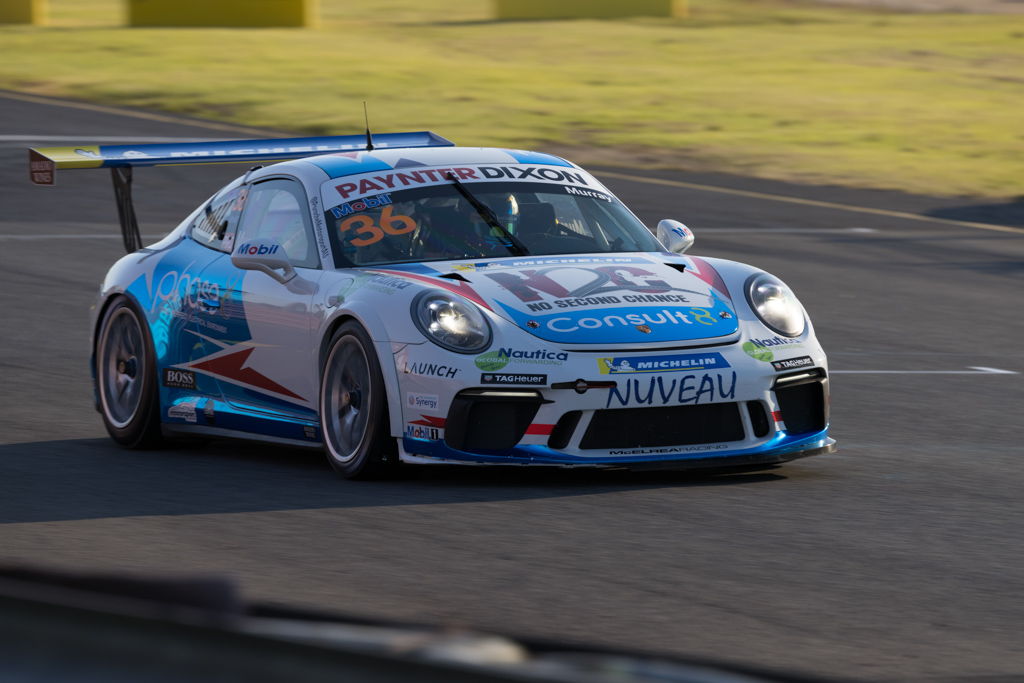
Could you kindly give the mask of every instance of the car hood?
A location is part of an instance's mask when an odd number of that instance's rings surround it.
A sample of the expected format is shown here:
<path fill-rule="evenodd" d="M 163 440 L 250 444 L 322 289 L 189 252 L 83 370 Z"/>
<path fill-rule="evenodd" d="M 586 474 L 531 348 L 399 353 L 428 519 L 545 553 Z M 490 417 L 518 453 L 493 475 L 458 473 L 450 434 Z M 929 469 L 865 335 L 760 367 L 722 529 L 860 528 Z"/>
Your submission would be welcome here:
<path fill-rule="evenodd" d="M 477 261 L 453 261 L 387 266 L 372 270 L 412 279 L 460 294 L 535 336 L 551 342 L 574 344 L 606 344 L 686 341 L 725 337 L 737 333 L 737 317 L 728 291 L 721 277 L 709 263 L 697 257 L 684 257 L 673 254 L 629 253 L 514 257 Z"/>

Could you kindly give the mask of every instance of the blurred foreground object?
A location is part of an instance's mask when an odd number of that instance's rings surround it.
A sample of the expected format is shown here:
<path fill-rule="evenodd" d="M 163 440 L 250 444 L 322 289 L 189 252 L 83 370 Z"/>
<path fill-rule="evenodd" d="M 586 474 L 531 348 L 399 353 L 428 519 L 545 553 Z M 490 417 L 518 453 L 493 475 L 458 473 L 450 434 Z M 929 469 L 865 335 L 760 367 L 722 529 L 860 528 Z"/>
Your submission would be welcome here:
<path fill-rule="evenodd" d="M 688 0 L 634 0 L 627 2 L 620 0 L 565 0 L 555 3 L 545 0 L 495 0 L 495 15 L 498 20 L 532 19 L 607 18 L 638 16 L 688 17 Z"/>
<path fill-rule="evenodd" d="M 258 27 L 284 27 L 317 28 L 319 20 L 319 0 L 219 0 L 215 3 L 204 0 L 128 0 L 128 23 L 132 26 L 177 26 Z"/>
<path fill-rule="evenodd" d="M 215 680 L 221 683 L 396 683 L 410 681 L 424 683 L 810 683 L 812 679 L 783 672 L 766 671 L 726 663 L 599 648 L 558 641 L 525 641 L 501 635 L 427 625 L 412 625 L 244 601 L 232 580 L 214 576 L 165 576 L 75 573 L 41 568 L 0 566 L 0 680 L 24 683 L 138 683 L 172 683 Z"/>
<path fill-rule="evenodd" d="M 0 0 L 0 23 L 45 25 L 47 20 L 47 0 Z"/>

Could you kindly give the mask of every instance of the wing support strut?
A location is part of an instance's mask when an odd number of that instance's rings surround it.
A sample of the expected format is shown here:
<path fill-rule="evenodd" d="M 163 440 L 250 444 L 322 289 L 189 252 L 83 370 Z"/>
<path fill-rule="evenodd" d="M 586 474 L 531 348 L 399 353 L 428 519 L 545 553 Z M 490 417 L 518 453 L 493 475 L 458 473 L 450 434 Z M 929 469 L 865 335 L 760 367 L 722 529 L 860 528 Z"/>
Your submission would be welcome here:
<path fill-rule="evenodd" d="M 119 166 L 110 168 L 123 242 L 127 253 L 133 253 L 143 247 L 132 197 L 132 188 L 133 170 L 131 166 Z"/>

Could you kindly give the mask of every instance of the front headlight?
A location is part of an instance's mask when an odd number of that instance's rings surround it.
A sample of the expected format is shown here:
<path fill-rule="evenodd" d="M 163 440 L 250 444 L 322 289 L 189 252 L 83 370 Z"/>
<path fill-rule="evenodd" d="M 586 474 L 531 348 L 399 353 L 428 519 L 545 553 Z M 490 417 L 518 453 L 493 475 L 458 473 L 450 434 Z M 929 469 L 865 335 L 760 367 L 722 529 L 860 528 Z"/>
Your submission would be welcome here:
<path fill-rule="evenodd" d="M 425 291 L 414 299 L 411 312 L 413 320 L 421 332 L 430 340 L 445 349 L 459 353 L 474 354 L 485 350 L 491 343 L 491 329 L 485 315 L 474 305 L 457 296 L 437 291 Z"/>
<path fill-rule="evenodd" d="M 751 276 L 747 282 L 746 291 L 749 304 L 764 324 L 775 332 L 788 337 L 797 337 L 803 333 L 806 325 L 803 307 L 790 289 L 780 280 L 766 273 Z"/>

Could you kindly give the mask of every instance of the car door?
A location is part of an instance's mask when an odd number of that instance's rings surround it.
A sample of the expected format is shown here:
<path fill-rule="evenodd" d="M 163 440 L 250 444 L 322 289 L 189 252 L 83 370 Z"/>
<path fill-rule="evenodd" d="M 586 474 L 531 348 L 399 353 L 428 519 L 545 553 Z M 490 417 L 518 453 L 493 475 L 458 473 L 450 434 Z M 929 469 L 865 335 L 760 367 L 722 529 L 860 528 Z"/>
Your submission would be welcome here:
<path fill-rule="evenodd" d="M 234 408 L 274 416 L 315 419 L 318 402 L 318 367 L 312 339 L 314 327 L 312 301 L 322 272 L 304 190 L 297 180 L 281 177 L 258 181 L 242 189 L 243 210 L 233 239 L 235 248 L 243 248 L 253 240 L 272 241 L 280 245 L 297 274 L 285 284 L 261 271 L 238 269 L 227 254 L 206 267 L 201 279 L 211 291 L 217 291 L 217 305 L 200 307 L 196 329 L 207 353 L 202 362 L 193 364 L 194 369 L 217 377 L 222 396 Z"/>
<path fill-rule="evenodd" d="M 149 288 L 148 314 L 152 323 L 151 331 L 159 370 L 161 405 L 172 406 L 165 417 L 196 424 L 199 410 L 210 400 L 221 395 L 217 379 L 194 371 L 191 366 L 210 352 L 198 331 L 209 325 L 222 325 L 217 312 L 230 310 L 222 305 L 217 285 L 204 279 L 203 275 L 211 265 L 227 258 L 233 238 L 233 227 L 239 214 L 241 194 L 239 184 L 233 183 L 219 192 L 200 209 L 188 229 L 188 238 L 171 249 L 144 257 L 155 261 L 153 272 L 146 278 Z"/>

